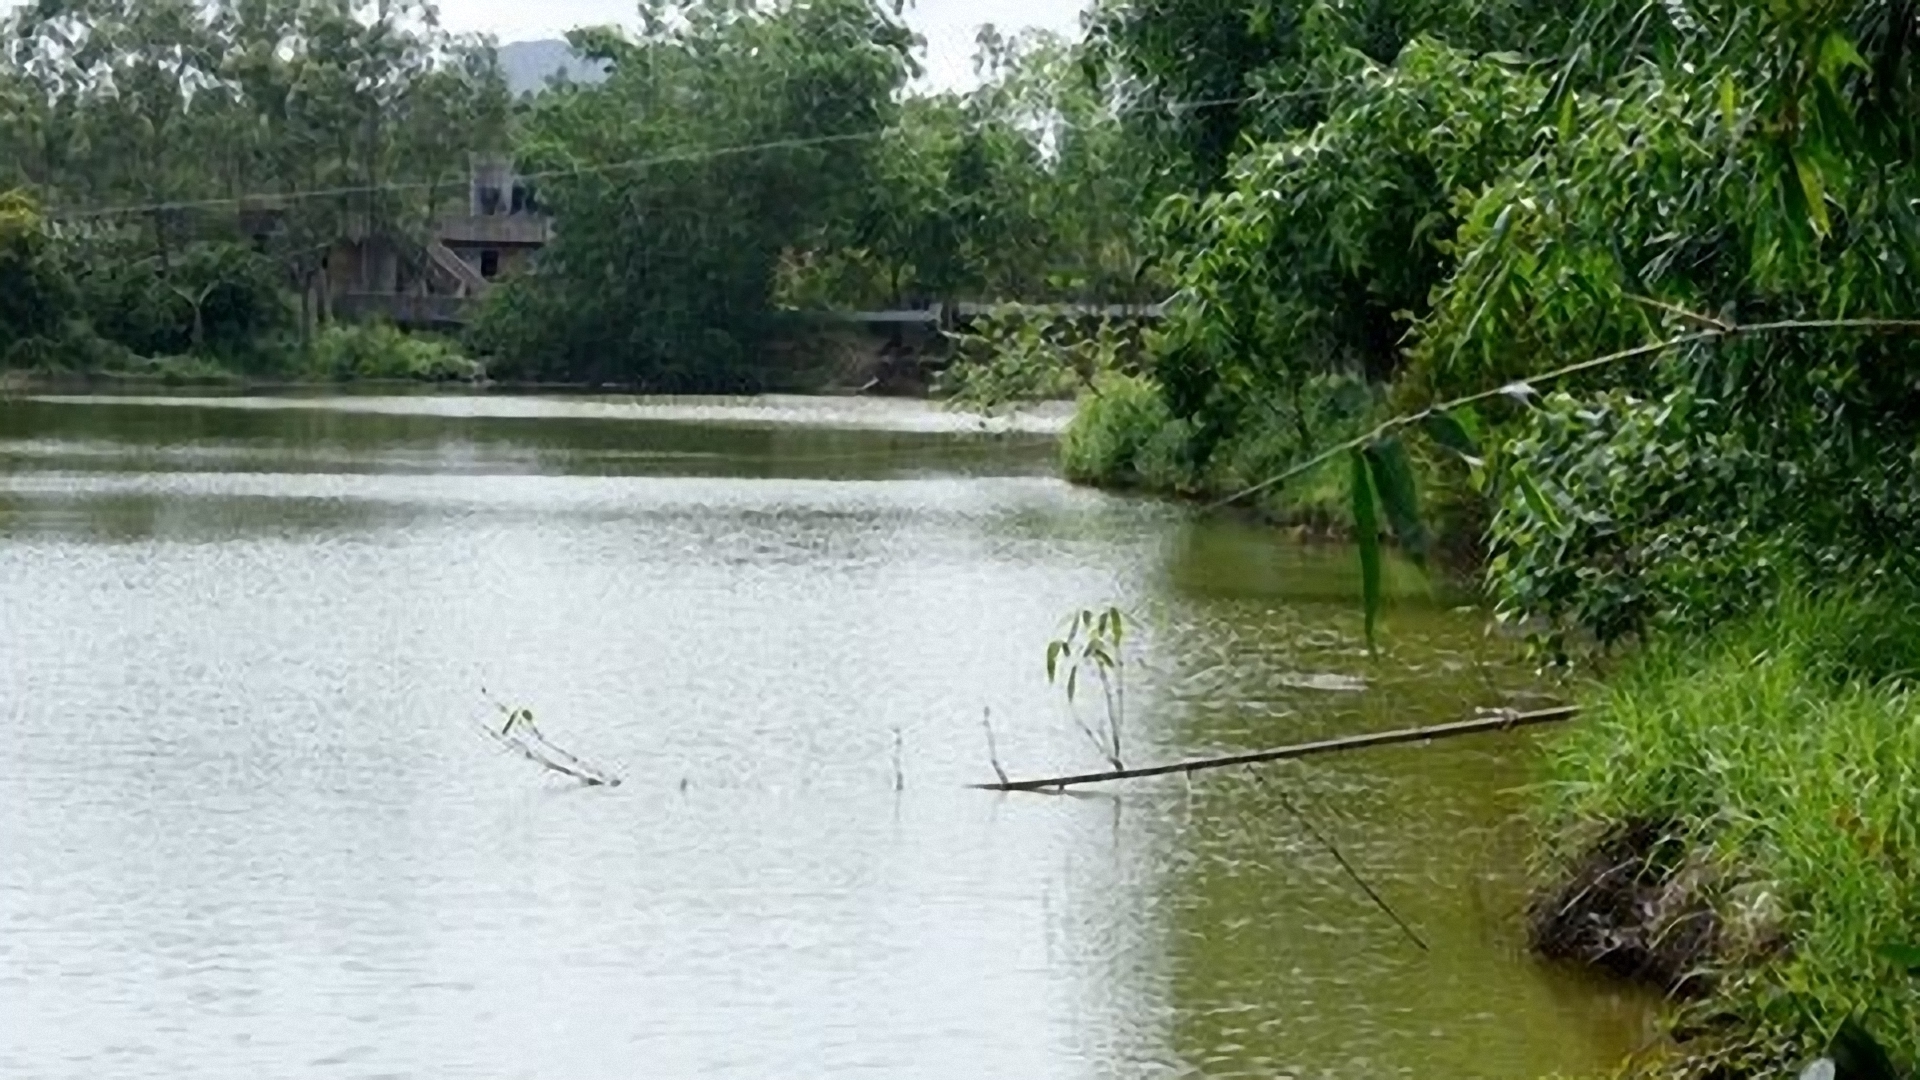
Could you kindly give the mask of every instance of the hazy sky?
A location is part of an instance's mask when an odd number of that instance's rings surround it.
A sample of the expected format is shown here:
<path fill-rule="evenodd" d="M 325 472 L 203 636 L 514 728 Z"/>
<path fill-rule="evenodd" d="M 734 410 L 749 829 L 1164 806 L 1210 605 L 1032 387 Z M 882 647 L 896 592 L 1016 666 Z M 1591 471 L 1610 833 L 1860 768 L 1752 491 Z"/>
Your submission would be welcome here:
<path fill-rule="evenodd" d="M 942 87 L 971 84 L 975 34 L 980 24 L 991 23 L 1006 31 L 1035 26 L 1076 34 L 1085 0 L 909 0 L 907 18 L 927 40 L 928 81 Z M 578 25 L 630 21 L 636 5 L 628 0 L 439 0 L 444 24 L 451 30 L 490 32 L 504 42 L 554 37 Z"/>

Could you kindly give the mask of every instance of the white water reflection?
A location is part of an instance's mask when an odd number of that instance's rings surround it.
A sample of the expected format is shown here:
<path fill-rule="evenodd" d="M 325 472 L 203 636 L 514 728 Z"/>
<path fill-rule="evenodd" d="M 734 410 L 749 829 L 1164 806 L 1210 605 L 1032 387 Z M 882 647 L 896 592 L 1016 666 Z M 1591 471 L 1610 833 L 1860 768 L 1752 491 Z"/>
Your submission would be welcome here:
<path fill-rule="evenodd" d="M 1044 403 L 989 417 L 916 399 L 852 398 L 783 395 L 688 397 L 605 395 L 513 396 L 437 393 L 387 396 L 219 396 L 169 395 L 116 397 L 113 402 L 129 406 L 269 410 L 309 410 L 383 415 L 476 418 L 631 420 L 753 427 L 788 427 L 951 434 L 978 432 L 1060 433 L 1074 412 L 1069 402 Z M 101 404 L 101 399 L 75 395 L 36 395 L 31 400 L 49 404 Z"/>

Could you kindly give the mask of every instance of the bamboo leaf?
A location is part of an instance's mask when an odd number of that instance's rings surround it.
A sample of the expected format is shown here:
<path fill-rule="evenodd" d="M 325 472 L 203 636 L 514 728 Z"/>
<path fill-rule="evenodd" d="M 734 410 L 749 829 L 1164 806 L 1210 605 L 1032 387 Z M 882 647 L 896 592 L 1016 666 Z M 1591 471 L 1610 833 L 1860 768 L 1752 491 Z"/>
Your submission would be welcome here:
<path fill-rule="evenodd" d="M 1886 958 L 1905 971 L 1911 974 L 1920 974 L 1920 946 L 1912 945 L 1887 945 L 1879 950 L 1882 956 Z"/>
<path fill-rule="evenodd" d="M 1475 437 L 1455 414 L 1437 413 L 1423 421 L 1423 428 L 1434 442 L 1459 456 L 1469 464 L 1477 467 L 1483 459 Z"/>
<path fill-rule="evenodd" d="M 1555 534 L 1559 533 L 1562 527 L 1561 520 L 1553 504 L 1526 472 L 1520 471 L 1515 473 L 1515 482 L 1528 506 Z"/>
<path fill-rule="evenodd" d="M 1061 654 L 1066 649 L 1066 643 L 1062 641 L 1055 641 L 1048 644 L 1047 652 L 1046 665 L 1048 679 L 1049 683 L 1056 682 L 1058 661 Z"/>
<path fill-rule="evenodd" d="M 1356 537 L 1361 561 L 1366 640 L 1370 650 L 1375 648 L 1378 616 L 1381 608 L 1381 560 L 1379 526 L 1375 502 L 1375 495 L 1367 457 L 1358 449 L 1351 452 L 1351 494 Z"/>
<path fill-rule="evenodd" d="M 1835 81 L 1848 68 L 1869 70 L 1868 63 L 1842 31 L 1834 29 L 1822 41 L 1818 65 L 1821 76 L 1830 82 Z"/>
<path fill-rule="evenodd" d="M 1416 564 L 1424 565 L 1429 543 L 1428 533 L 1420 513 L 1416 475 L 1403 443 L 1398 438 L 1389 438 L 1367 448 L 1365 453 L 1378 497 L 1398 542 Z"/>
<path fill-rule="evenodd" d="M 1469 405 L 1450 410 L 1445 414 L 1459 424 L 1472 444 L 1477 447 L 1484 444 L 1485 426 L 1477 410 Z"/>
<path fill-rule="evenodd" d="M 1806 203 L 1806 207 L 1810 222 L 1818 236 L 1825 237 L 1830 234 L 1832 225 L 1826 202 L 1826 184 L 1816 165 L 1806 154 L 1794 153 L 1792 157 L 1795 174 Z"/>

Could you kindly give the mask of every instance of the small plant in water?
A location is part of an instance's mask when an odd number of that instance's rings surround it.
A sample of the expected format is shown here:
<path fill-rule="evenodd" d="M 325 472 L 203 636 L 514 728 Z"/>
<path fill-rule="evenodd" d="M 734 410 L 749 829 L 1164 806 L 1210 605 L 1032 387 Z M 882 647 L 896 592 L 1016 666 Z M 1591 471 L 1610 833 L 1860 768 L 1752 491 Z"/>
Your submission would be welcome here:
<path fill-rule="evenodd" d="M 1065 636 L 1048 644 L 1046 664 L 1049 682 L 1064 689 L 1068 711 L 1077 727 L 1116 770 L 1124 770 L 1122 745 L 1125 722 L 1125 658 L 1126 616 L 1115 606 L 1101 611 L 1083 610 L 1068 619 Z M 1104 731 L 1097 731 L 1083 720 L 1077 707 L 1083 672 L 1089 675 L 1099 686 L 1105 719 Z"/>
<path fill-rule="evenodd" d="M 530 709 L 509 707 L 488 697 L 489 701 L 502 718 L 497 727 L 492 723 L 482 724 L 482 730 L 497 743 L 542 767 L 573 779 L 586 786 L 601 787 L 615 787 L 621 784 L 621 779 L 607 771 L 591 765 L 549 741 L 539 728 Z"/>

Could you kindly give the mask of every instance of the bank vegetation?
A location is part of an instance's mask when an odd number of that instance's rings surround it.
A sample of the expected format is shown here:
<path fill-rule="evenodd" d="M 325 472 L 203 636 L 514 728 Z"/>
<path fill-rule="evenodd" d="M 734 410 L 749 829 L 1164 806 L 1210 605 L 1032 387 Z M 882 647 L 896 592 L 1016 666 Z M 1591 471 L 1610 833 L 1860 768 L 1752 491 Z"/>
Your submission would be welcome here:
<path fill-rule="evenodd" d="M 791 345 L 830 312 L 965 301 L 1029 305 L 963 328 L 941 390 L 976 409 L 1072 394 L 1081 404 L 1062 451 L 1074 479 L 1236 504 L 1356 535 L 1376 577 L 1380 535 L 1475 566 L 1498 619 L 1556 662 L 1615 677 L 1593 694 L 1594 717 L 1553 751 L 1540 803 L 1551 880 L 1536 919 L 1545 948 L 1618 966 L 1694 995 L 1666 1069 L 1701 1076 L 1789 1075 L 1832 1045 L 1882 1045 L 1899 1068 L 1920 1062 L 1920 989 L 1904 969 L 1916 941 L 1912 606 L 1920 496 L 1920 12 L 1905 0 L 1099 0 L 1082 41 L 982 34 L 980 87 L 963 93 L 917 90 L 917 44 L 892 5 L 871 0 L 647 1 L 634 33 L 583 29 L 571 41 L 609 76 L 510 100 L 488 42 L 443 34 L 424 5 L 280 0 L 65 0 L 16 8 L 0 35 L 0 363 L 12 368 L 338 378 L 502 378 L 706 392 L 795 386 L 809 361 Z M 316 288 L 327 246 L 354 229 L 422 230 L 457 194 L 472 151 L 509 153 L 555 224 L 537 264 L 493 287 L 457 343 L 337 324 Z M 1068 318 L 1030 305 L 1163 302 L 1160 320 Z M 242 210 L 268 198 L 285 227 L 250 234 Z M 1591 884 L 1588 909 L 1565 903 L 1567 882 Z M 1569 932 L 1553 911 L 1601 919 Z"/>

